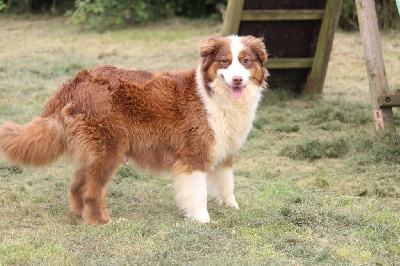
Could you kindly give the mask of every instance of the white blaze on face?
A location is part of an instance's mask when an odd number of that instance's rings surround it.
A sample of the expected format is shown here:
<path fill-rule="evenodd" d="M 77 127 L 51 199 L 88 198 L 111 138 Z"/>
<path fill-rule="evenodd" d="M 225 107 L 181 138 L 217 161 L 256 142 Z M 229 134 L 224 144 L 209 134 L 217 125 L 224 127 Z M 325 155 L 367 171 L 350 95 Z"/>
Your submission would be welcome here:
<path fill-rule="evenodd" d="M 243 45 L 240 37 L 236 36 L 227 37 L 231 40 L 231 45 L 232 61 L 229 67 L 225 69 L 219 69 L 217 73 L 223 76 L 225 81 L 229 88 L 233 97 L 236 99 L 241 98 L 243 94 L 243 91 L 248 82 L 251 75 L 249 71 L 240 63 L 239 58 L 239 52 L 243 49 Z"/>

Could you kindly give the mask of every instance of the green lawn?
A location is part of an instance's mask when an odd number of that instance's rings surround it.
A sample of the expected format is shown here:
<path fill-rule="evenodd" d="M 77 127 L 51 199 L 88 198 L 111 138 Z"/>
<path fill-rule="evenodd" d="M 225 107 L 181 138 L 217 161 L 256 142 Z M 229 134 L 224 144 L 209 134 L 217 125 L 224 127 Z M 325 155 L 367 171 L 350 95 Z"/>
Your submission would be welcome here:
<path fill-rule="evenodd" d="M 212 223 L 202 224 L 186 221 L 176 206 L 170 179 L 135 171 L 132 166 L 122 167 L 110 184 L 107 201 L 112 223 L 106 226 L 89 226 L 69 212 L 67 192 L 72 170 L 66 158 L 46 168 L 36 169 L 15 167 L 0 158 L 0 265 L 50 264 L 55 265 L 286 265 L 294 264 L 307 265 L 321 264 L 326 265 L 397 265 L 400 260 L 400 146 L 394 141 L 384 144 L 376 140 L 361 38 L 358 33 L 337 32 L 323 94 L 319 97 L 293 94 L 277 89 L 265 92 L 253 129 L 245 145 L 234 161 L 237 200 L 241 208 L 236 211 L 209 201 L 209 207 Z M 199 62 L 197 47 L 203 37 L 220 33 L 221 23 L 210 21 L 173 19 L 141 27 L 98 33 L 85 31 L 66 23 L 65 18 L 34 18 L 30 20 L 0 17 L 0 122 L 9 121 L 26 123 L 40 114 L 45 102 L 55 89 L 81 69 L 103 64 L 111 64 L 119 67 L 151 70 L 192 68 Z M 399 32 L 383 33 L 382 42 L 391 92 L 400 91 L 400 43 Z M 395 109 L 395 121 L 400 131 L 400 111 Z"/>

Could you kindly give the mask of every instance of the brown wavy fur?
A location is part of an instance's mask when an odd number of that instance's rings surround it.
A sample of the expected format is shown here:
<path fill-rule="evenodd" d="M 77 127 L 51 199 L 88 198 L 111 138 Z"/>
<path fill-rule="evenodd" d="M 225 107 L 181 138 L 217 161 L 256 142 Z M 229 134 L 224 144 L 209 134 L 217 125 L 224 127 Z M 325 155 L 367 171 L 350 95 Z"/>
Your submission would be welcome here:
<path fill-rule="evenodd" d="M 124 70 L 109 66 L 101 66 L 90 71 L 84 70 L 78 73 L 76 77 L 61 86 L 47 103 L 40 118 L 34 120 L 25 126 L 21 126 L 11 123 L 5 123 L 0 128 L 0 150 L 12 163 L 26 165 L 41 166 L 52 162 L 66 151 L 72 156 L 75 164 L 74 176 L 70 190 L 70 205 L 72 212 L 83 217 L 89 224 L 106 223 L 110 221 L 104 202 L 107 184 L 121 163 L 124 156 L 132 157 L 139 165 L 159 170 L 170 170 L 173 166 L 175 171 L 182 172 L 192 169 L 205 170 L 209 167 L 210 160 L 208 150 L 212 140 L 212 130 L 208 127 L 206 113 L 196 92 L 195 70 L 151 73 L 137 70 Z"/>
<path fill-rule="evenodd" d="M 110 219 L 105 204 L 108 183 L 125 157 L 130 157 L 139 165 L 157 170 L 172 170 L 174 175 L 197 171 L 211 173 L 213 160 L 212 147 L 216 143 L 214 132 L 210 126 L 207 113 L 196 83 L 196 70 L 166 71 L 151 73 L 146 71 L 117 69 L 111 66 L 101 66 L 91 70 L 83 70 L 55 91 L 54 95 L 46 104 L 41 116 L 24 126 L 7 122 L 0 127 L 0 150 L 12 163 L 35 166 L 42 166 L 52 162 L 64 153 L 68 153 L 74 161 L 74 171 L 72 183 L 69 191 L 71 211 L 85 219 L 89 224 L 108 223 Z M 203 58 L 201 71 L 204 77 L 204 85 L 213 79 L 208 73 L 218 49 L 229 44 L 225 38 L 213 37 L 201 44 L 200 51 Z M 243 39 L 257 56 L 259 61 L 252 71 L 252 79 L 259 87 L 264 84 L 268 72 L 263 68 L 266 58 L 265 48 L 261 39 L 247 37 Z M 213 95 L 212 87 L 207 86 L 208 95 Z M 225 160 L 231 161 L 231 154 L 227 154 Z"/>

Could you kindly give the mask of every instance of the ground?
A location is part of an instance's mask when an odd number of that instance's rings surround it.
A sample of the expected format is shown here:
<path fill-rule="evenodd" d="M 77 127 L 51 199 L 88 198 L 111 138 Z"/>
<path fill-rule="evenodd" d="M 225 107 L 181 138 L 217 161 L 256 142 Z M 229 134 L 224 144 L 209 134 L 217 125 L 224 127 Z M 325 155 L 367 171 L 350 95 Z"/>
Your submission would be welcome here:
<path fill-rule="evenodd" d="M 132 166 L 122 167 L 110 185 L 107 202 L 113 222 L 109 225 L 91 227 L 69 212 L 67 194 L 71 173 L 67 158 L 45 168 L 38 169 L 14 167 L 0 158 L 0 265 L 27 264 L 87 265 L 154 264 L 200 265 L 293 264 L 371 264 L 394 265 L 400 261 L 400 147 L 394 139 L 385 144 L 377 140 L 372 119 L 372 112 L 361 37 L 358 32 L 340 32 L 336 33 L 323 96 L 295 95 L 275 88 L 265 92 L 254 126 L 246 144 L 234 160 L 237 199 L 241 210 L 236 211 L 209 201 L 209 208 L 212 222 L 204 225 L 186 221 L 176 206 L 170 179 L 136 171 Z M 197 46 L 204 37 L 221 32 L 221 22 L 173 19 L 140 27 L 98 33 L 85 31 L 67 23 L 64 18 L 38 18 L 24 19 L 0 17 L 0 122 L 9 121 L 26 123 L 40 114 L 45 102 L 58 86 L 82 69 L 104 64 L 151 70 L 192 68 L 199 60 Z M 393 93 L 400 90 L 400 45 L 399 32 L 384 32 L 381 37 L 390 87 Z M 395 121 L 399 131 L 400 115 L 396 108 Z"/>

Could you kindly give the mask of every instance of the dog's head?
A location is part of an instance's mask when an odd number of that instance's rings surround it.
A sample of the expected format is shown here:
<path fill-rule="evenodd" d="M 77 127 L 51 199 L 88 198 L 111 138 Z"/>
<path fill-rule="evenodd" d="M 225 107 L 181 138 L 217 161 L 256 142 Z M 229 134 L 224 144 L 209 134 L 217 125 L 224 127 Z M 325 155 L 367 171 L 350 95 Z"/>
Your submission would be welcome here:
<path fill-rule="evenodd" d="M 245 89 L 249 82 L 253 82 L 256 86 L 264 86 L 266 83 L 266 77 L 269 75 L 264 66 L 267 60 L 267 53 L 262 39 L 251 36 L 242 36 L 244 37 L 235 36 L 223 37 L 215 36 L 204 40 L 200 45 L 200 54 L 202 58 L 201 71 L 202 80 L 209 94 L 212 94 L 213 88 L 209 85 L 217 79 L 223 79 L 226 85 L 226 88 L 230 90 L 231 94 L 234 98 L 241 98 Z"/>

